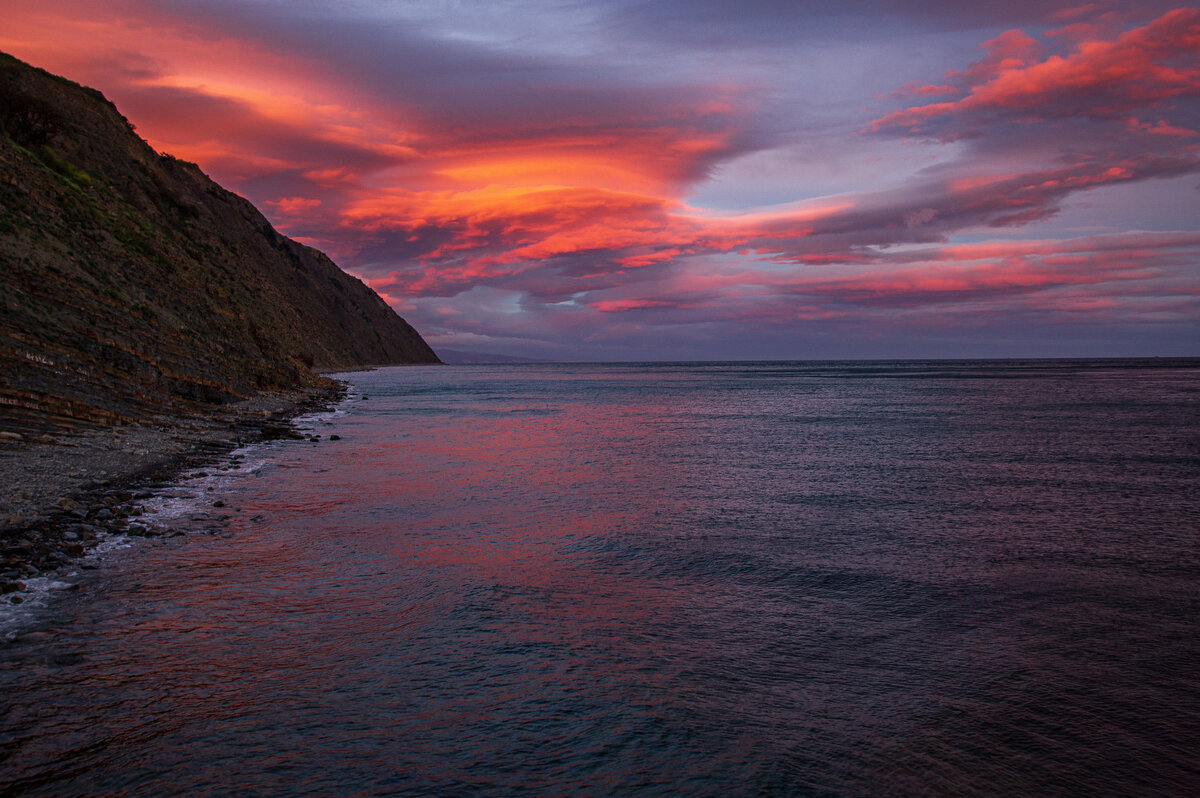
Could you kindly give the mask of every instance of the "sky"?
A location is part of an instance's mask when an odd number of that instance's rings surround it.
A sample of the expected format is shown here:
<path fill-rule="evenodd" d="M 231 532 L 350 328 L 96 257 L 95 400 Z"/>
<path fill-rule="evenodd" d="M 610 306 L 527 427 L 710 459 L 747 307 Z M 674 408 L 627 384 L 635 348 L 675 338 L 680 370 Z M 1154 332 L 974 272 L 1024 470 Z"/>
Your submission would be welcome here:
<path fill-rule="evenodd" d="M 0 50 L 104 92 L 157 150 L 197 163 L 219 183 L 251 199 L 283 233 L 318 248 L 372 287 L 437 347 L 556 360 L 657 360 L 1200 355 L 1200 7 L 1156 2 L 877 0 L 737 0 L 537 0 L 174 0 L 0 0 Z"/>

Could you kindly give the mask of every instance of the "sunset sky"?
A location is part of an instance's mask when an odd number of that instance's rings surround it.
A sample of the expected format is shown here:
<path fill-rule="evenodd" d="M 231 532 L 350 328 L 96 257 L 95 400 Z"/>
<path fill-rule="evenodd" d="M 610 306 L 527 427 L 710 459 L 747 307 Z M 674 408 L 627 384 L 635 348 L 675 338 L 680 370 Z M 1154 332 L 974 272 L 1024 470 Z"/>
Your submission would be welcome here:
<path fill-rule="evenodd" d="M 282 232 L 320 248 L 379 292 L 435 346 L 552 359 L 667 359 L 1133 355 L 1200 355 L 1200 9 L 1159 2 L 1030 2 L 693 0 L 554 2 L 207 0 L 0 0 L 0 50 L 104 92 L 156 149 L 196 162 L 217 181 L 252 200 Z"/>

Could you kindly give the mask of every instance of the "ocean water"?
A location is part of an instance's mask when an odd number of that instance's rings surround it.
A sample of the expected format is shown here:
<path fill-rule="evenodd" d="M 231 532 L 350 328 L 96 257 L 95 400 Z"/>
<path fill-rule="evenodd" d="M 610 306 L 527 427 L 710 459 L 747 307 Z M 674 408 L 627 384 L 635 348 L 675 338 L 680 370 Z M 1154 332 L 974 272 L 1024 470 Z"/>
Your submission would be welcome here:
<path fill-rule="evenodd" d="M 109 546 L 95 569 L 57 575 L 78 590 L 49 590 L 8 619 L 13 639 L 0 646 L 0 793 L 42 795 L 1196 795 L 1200 787 L 1200 361 L 648 364 L 415 367 L 342 375 L 353 387 L 339 411 L 306 420 L 321 442 L 273 442 L 244 449 L 234 468 L 188 479 L 150 504 L 185 536 Z"/>

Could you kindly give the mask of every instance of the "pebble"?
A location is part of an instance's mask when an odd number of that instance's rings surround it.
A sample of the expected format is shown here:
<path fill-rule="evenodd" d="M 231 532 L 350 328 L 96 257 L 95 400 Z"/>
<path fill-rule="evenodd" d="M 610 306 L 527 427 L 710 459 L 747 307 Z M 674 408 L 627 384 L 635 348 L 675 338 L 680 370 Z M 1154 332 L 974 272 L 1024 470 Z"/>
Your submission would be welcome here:
<path fill-rule="evenodd" d="M 83 458 L 86 468 L 64 466 L 58 473 L 58 478 L 38 500 L 41 507 L 53 501 L 53 512 L 4 508 L 0 521 L 8 517 L 7 539 L 0 555 L 0 591 L 6 594 L 3 601 L 17 603 L 23 600 L 15 594 L 27 588 L 22 581 L 69 565 L 89 571 L 98 566 L 74 558 L 92 552 L 100 539 L 109 534 L 126 534 L 136 537 L 161 538 L 183 536 L 184 532 L 154 525 L 139 516 L 158 512 L 156 507 L 136 505 L 134 501 L 157 498 L 163 494 L 144 488 L 136 492 L 122 490 L 123 471 L 114 476 L 113 465 L 90 452 Z M 310 431 L 302 433 L 292 428 L 285 412 L 264 411 L 265 424 L 231 425 L 228 439 L 208 435 L 200 448 L 158 441 L 153 449 L 163 457 L 143 467 L 141 478 L 166 482 L 179 473 L 181 459 L 169 460 L 168 455 L 186 453 L 186 463 L 211 473 L 231 469 L 229 464 L 214 463 L 207 453 L 215 445 L 231 447 L 245 443 L 238 433 L 247 426 L 254 428 L 253 441 L 277 438 L 318 441 L 323 437 Z M 124 432 L 138 433 L 132 426 L 129 430 L 115 429 L 105 443 L 107 456 L 118 455 L 123 451 L 145 457 L 152 452 L 133 434 L 122 439 Z M 86 452 L 95 444 L 77 443 L 70 437 L 62 440 L 47 434 L 24 439 L 61 446 L 63 451 L 81 449 Z M 178 437 L 190 442 L 198 437 L 186 430 L 201 430 L 200 426 L 174 425 Z M 231 454 L 226 462 L 244 465 L 246 454 Z M 19 487 L 10 495 L 29 502 L 32 491 L 19 491 Z M 190 499 L 205 496 L 207 491 L 195 490 L 195 494 L 180 493 L 175 497 Z M 0 442 L 21 440 L 19 433 L 0 436 Z M 226 507 L 225 502 L 208 493 L 214 507 Z M 213 514 L 202 518 L 225 520 L 234 516 Z M 213 534 L 223 531 L 220 527 L 212 527 Z M 340 436 L 328 436 L 330 440 L 341 440 Z"/>

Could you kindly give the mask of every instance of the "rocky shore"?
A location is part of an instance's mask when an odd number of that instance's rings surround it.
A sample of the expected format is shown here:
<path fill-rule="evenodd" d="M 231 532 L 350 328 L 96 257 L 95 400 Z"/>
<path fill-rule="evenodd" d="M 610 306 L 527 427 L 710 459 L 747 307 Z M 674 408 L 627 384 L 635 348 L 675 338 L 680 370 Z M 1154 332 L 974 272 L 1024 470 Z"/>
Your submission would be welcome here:
<path fill-rule="evenodd" d="M 139 502 L 154 495 L 153 491 L 185 471 L 213 463 L 242 444 L 263 440 L 303 437 L 291 427 L 291 418 L 329 408 L 344 395 L 344 386 L 267 393 L 218 409 L 208 415 L 158 419 L 153 425 L 120 426 L 56 436 L 44 435 L 32 438 L 13 433 L 0 433 L 0 602 L 21 603 L 24 580 L 55 570 L 92 549 L 106 533 L 155 538 L 175 533 L 153 522 Z"/>

